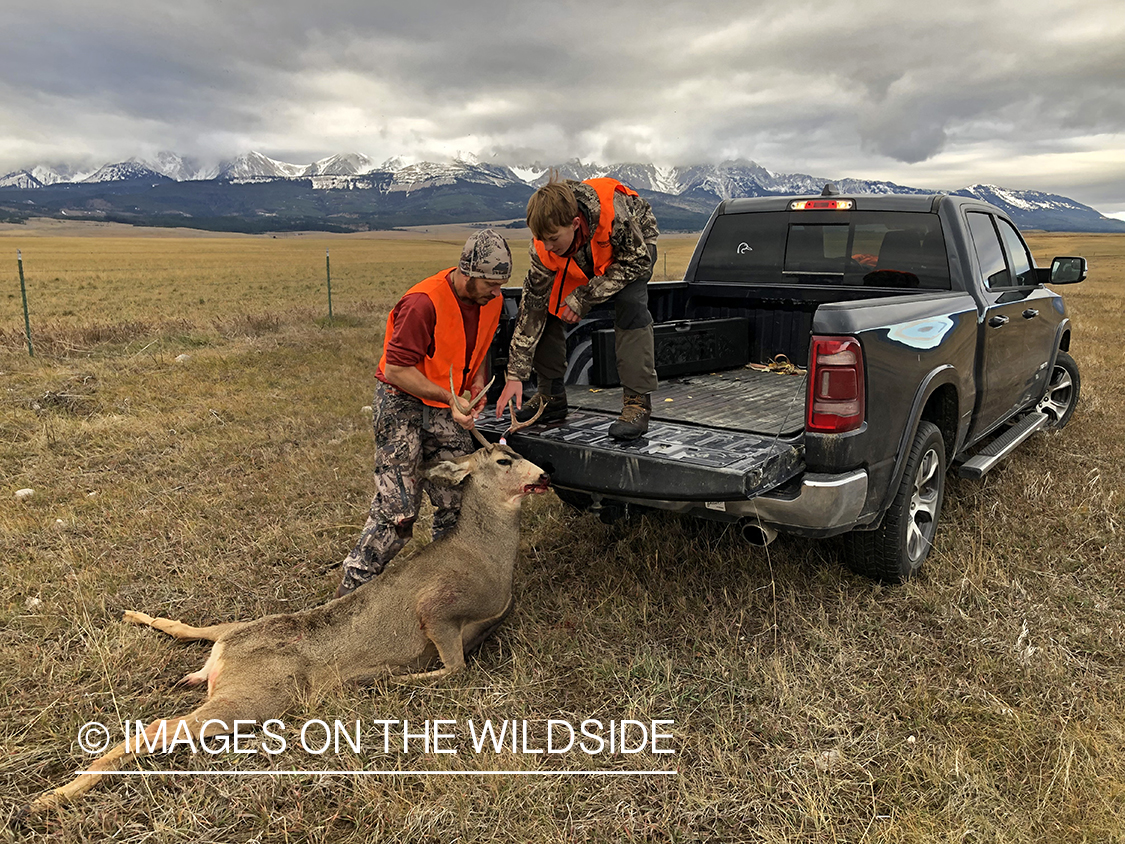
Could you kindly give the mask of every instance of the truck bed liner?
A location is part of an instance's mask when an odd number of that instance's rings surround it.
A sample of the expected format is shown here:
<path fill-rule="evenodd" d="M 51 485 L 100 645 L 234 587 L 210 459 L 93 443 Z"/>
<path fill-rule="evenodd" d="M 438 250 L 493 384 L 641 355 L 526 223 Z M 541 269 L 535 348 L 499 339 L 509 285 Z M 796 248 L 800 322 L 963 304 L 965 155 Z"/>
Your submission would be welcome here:
<path fill-rule="evenodd" d="M 742 368 L 721 372 L 677 377 L 662 381 L 652 397 L 652 419 L 657 420 L 702 425 L 736 431 L 786 437 L 803 432 L 806 375 L 792 375 Z M 567 387 L 568 403 L 573 407 L 619 414 L 622 406 L 622 389 L 572 385 Z"/>

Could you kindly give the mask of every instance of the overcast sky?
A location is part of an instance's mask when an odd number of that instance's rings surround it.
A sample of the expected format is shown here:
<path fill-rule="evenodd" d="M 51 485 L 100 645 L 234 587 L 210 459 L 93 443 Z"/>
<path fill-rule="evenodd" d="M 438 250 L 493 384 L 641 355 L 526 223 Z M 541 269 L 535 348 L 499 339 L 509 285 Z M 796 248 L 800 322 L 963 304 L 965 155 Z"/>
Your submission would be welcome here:
<path fill-rule="evenodd" d="M 215 162 L 251 150 L 302 165 L 337 152 L 358 151 L 377 159 L 437 160 L 464 151 L 509 164 L 580 159 L 605 163 L 636 161 L 683 165 L 747 158 L 775 171 L 885 179 L 917 187 L 954 189 L 978 182 L 1060 193 L 1125 219 L 1125 7 L 1120 0 L 928 0 L 661 2 L 657 0 L 478 2 L 230 0 L 36 0 L 0 10 L 0 174 L 45 162 L 109 163 L 166 150 Z"/>

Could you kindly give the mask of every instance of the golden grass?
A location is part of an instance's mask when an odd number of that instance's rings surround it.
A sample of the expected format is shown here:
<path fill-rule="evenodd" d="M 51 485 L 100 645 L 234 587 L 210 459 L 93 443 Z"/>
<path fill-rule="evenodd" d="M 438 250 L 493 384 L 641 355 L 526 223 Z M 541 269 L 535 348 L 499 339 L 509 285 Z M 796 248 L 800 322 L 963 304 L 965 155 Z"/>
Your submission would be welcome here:
<path fill-rule="evenodd" d="M 138 766 L 148 769 L 457 770 L 463 776 L 123 777 L 112 779 L 76 805 L 31 823 L 27 835 L 63 841 L 655 841 L 1102 842 L 1125 836 L 1125 613 L 1121 306 L 1125 291 L 1125 237 L 1042 235 L 1031 240 L 1041 264 L 1055 254 L 1085 254 L 1092 264 L 1090 281 L 1064 289 L 1075 328 L 1072 351 L 1083 371 L 1083 399 L 1070 427 L 1026 442 L 1016 457 L 978 483 L 951 479 L 938 545 L 921 578 L 900 588 L 881 588 L 840 568 L 834 543 L 786 539 L 756 550 L 719 525 L 659 516 L 607 526 L 543 496 L 527 505 L 514 615 L 463 675 L 428 688 L 385 684 L 311 701 L 285 722 L 392 719 L 674 719 L 675 757 L 388 753 L 365 742 L 365 753 L 152 757 Z M 125 608 L 208 623 L 312 606 L 328 598 L 368 505 L 371 437 L 366 415 L 386 311 L 411 282 L 456 260 L 459 243 L 348 238 L 42 238 L 23 244 L 38 356 L 25 354 L 13 248 L 10 287 L 0 299 L 0 558 L 5 576 L 0 584 L 0 823 L 42 790 L 62 783 L 87 759 L 74 744 L 82 723 L 163 717 L 190 709 L 201 695 L 169 686 L 202 663 L 208 649 L 119 623 Z M 545 770 L 675 768 L 676 777 L 472 777 L 471 771 L 518 768 Z M 324 248 L 332 249 L 335 322 L 326 323 Z M 671 275 L 685 267 L 692 242 L 667 240 Z M 12 497 L 22 486 L 37 490 L 26 503 Z"/>
<path fill-rule="evenodd" d="M 131 349 L 158 338 L 183 345 L 206 345 L 218 337 L 260 333 L 284 322 L 304 325 L 328 317 L 328 257 L 330 262 L 333 315 L 345 321 L 377 316 L 380 329 L 390 308 L 405 289 L 433 272 L 456 263 L 465 237 L 459 230 L 439 239 L 390 233 L 383 237 L 357 236 L 127 237 L 113 227 L 99 237 L 21 236 L 13 226 L 0 236 L 0 246 L 11 261 L 12 282 L 0 293 L 0 346 L 14 352 L 26 345 L 16 259 L 17 248 L 22 252 L 34 346 L 47 355 L 79 354 L 105 343 L 127 344 Z M 663 242 L 671 257 L 659 259 L 656 280 L 681 274 L 695 241 L 676 236 Z M 517 286 L 528 266 L 527 240 L 511 239 Z"/>

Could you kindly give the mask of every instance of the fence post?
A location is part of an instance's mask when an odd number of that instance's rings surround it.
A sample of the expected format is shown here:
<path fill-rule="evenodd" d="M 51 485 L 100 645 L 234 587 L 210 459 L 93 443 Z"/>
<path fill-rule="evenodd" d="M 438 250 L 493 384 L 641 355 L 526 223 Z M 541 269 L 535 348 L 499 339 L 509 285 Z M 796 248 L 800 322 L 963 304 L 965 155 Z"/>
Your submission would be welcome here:
<path fill-rule="evenodd" d="M 328 306 L 328 313 L 330 322 L 333 318 L 332 303 L 331 282 L 329 256 L 329 250 L 326 248 L 326 270 L 327 284 Z"/>
<path fill-rule="evenodd" d="M 22 301 L 25 320 L 25 331 L 29 355 L 30 357 L 34 356 L 30 327 L 29 314 L 24 273 L 22 258 L 22 251 L 18 249 L 17 254 Z"/>

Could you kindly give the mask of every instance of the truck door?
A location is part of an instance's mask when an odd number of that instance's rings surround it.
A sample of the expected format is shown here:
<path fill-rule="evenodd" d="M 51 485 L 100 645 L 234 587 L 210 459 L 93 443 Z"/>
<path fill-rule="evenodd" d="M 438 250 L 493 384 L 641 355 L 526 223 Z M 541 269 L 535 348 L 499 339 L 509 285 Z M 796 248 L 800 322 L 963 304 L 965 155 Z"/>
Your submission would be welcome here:
<path fill-rule="evenodd" d="M 978 261 L 980 276 L 978 282 L 986 304 L 979 346 L 980 392 L 977 403 L 977 431 L 990 430 L 1027 405 L 1042 391 L 1055 330 L 1061 315 L 1054 308 L 1054 297 L 1037 282 L 1030 255 L 1018 233 L 1007 221 L 984 212 L 969 211 L 966 215 Z"/>

